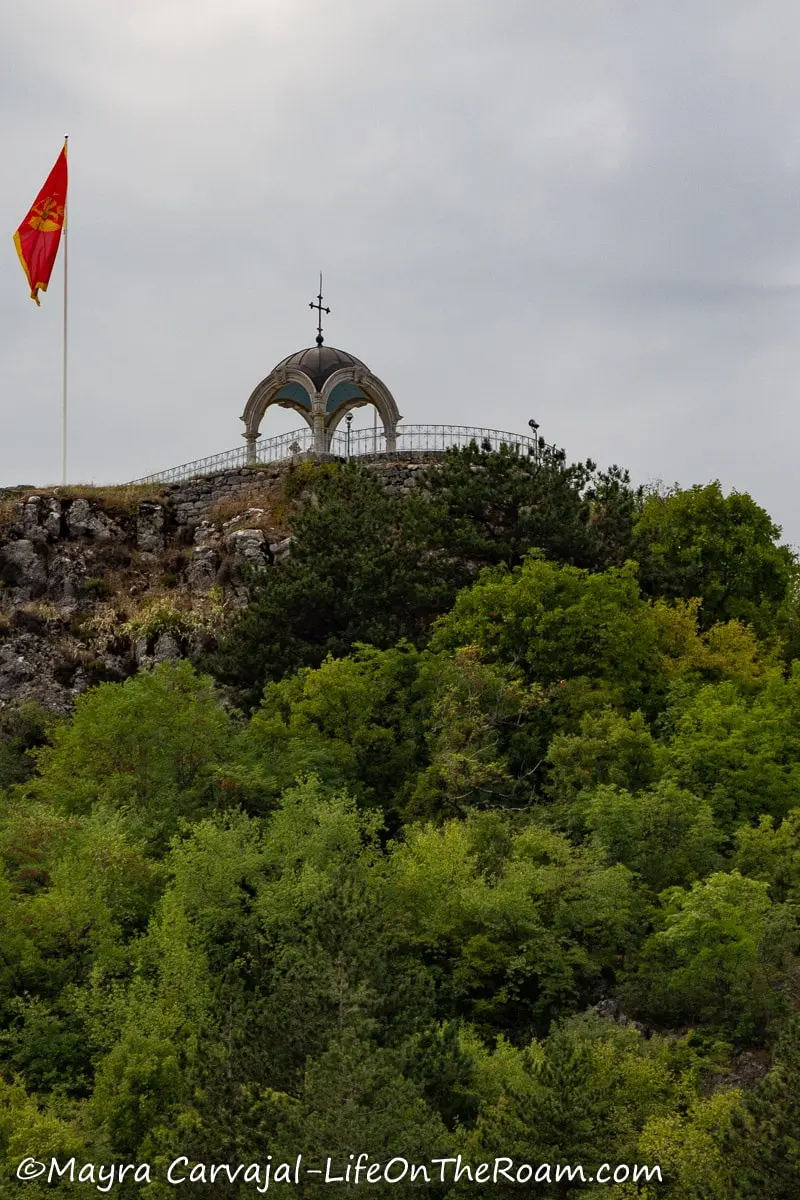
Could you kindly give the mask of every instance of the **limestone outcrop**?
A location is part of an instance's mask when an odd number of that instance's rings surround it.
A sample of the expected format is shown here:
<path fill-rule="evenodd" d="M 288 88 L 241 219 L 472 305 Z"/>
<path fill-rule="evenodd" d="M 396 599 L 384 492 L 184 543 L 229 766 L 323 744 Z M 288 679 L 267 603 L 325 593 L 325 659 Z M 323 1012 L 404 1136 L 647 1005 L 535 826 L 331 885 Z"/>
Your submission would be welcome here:
<path fill-rule="evenodd" d="M 289 499 L 313 484 L 316 458 L 302 462 L 301 487 L 286 488 L 296 464 L 241 468 L 159 488 L 0 489 L 0 707 L 32 699 L 53 710 L 67 711 L 77 694 L 103 680 L 117 680 L 166 659 L 200 656 L 246 599 L 251 572 L 271 569 L 291 555 L 290 515 L 298 501 Z M 384 457 L 363 463 L 376 473 L 388 495 L 403 495 L 416 485 L 420 472 L 438 456 L 418 455 L 402 461 Z"/>
<path fill-rule="evenodd" d="M 248 573 L 271 565 L 270 537 L 279 545 L 286 541 L 284 529 L 270 530 L 268 510 L 246 506 L 244 513 L 225 520 L 179 521 L 169 497 L 120 503 L 100 489 L 96 496 L 22 495 L 0 500 L 0 707 L 33 700 L 54 711 L 67 711 L 77 694 L 102 681 L 124 679 L 131 673 L 170 659 L 199 656 L 232 613 L 246 601 Z"/>

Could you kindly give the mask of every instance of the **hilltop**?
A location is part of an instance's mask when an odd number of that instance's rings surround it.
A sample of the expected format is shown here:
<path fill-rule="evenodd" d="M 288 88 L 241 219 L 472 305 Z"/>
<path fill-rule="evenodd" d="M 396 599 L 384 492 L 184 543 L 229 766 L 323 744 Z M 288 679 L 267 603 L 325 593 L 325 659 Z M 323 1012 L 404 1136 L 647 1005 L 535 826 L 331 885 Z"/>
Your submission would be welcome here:
<path fill-rule="evenodd" d="M 617 1188 L 548 1182 L 541 1195 L 684 1200 L 780 1200 L 799 1191 L 795 1138 L 800 1102 L 800 594 L 797 563 L 768 514 L 749 496 L 709 484 L 660 491 L 635 488 L 623 470 L 471 445 L 426 463 L 310 461 L 161 488 L 23 492 L 4 501 L 0 760 L 0 1173 L 35 1151 L 83 1162 L 153 1163 L 154 1195 L 166 1194 L 161 1168 L 179 1154 L 196 1163 L 337 1162 L 367 1146 L 373 1158 L 519 1164 L 573 1163 L 595 1179 L 603 1162 L 619 1168 Z M 658 1184 L 632 1190 L 631 1164 L 659 1165 Z M 483 1200 L 517 1193 L 509 1178 L 474 1193 Z M 447 1177 L 430 1194 L 454 1199 L 464 1189 Z M 327 1189 L 312 1177 L 303 1191 L 321 1198 Z M 414 1195 L 388 1184 L 375 1194 Z M 214 1195 L 244 1195 L 220 1182 Z"/>

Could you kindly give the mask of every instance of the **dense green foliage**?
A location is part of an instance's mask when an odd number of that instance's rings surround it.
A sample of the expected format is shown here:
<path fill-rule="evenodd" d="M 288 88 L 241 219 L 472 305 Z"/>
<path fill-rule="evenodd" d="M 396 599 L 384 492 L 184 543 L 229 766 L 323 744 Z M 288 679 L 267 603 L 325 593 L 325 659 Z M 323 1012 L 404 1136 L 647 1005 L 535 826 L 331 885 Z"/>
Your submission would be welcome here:
<path fill-rule="evenodd" d="M 646 498 L 634 524 L 634 557 L 639 558 L 643 586 L 649 594 L 672 598 L 702 597 L 701 620 L 705 627 L 730 618 L 742 618 L 768 630 L 774 622 L 775 608 L 785 597 L 792 572 L 793 558 L 788 549 L 775 544 L 780 531 L 765 511 L 746 494 L 732 492 L 726 497 L 718 482 Z"/>
<path fill-rule="evenodd" d="M 441 467 L 424 473 L 418 488 L 404 499 L 387 495 L 374 476 L 354 464 L 317 473 L 310 502 L 295 521 L 293 555 L 275 571 L 254 579 L 248 608 L 210 663 L 215 673 L 236 687 L 250 706 L 258 702 L 265 679 L 279 679 L 302 665 L 318 666 L 328 654 L 342 655 L 357 641 L 387 648 L 404 638 L 423 645 L 433 619 L 449 609 L 460 589 L 472 582 L 481 568 L 501 564 L 517 566 L 533 546 L 558 561 L 591 568 L 621 564 L 632 543 L 636 498 L 626 474 L 616 469 L 599 474 L 592 464 L 567 466 L 563 453 L 544 448 L 541 455 L 524 457 L 505 449 L 499 454 L 488 454 L 473 446 L 446 454 Z"/>
<path fill-rule="evenodd" d="M 163 1166 L 180 1153 L 194 1163 L 347 1160 L 350 1153 L 423 1162 L 460 1154 L 471 1164 L 506 1156 L 535 1164 L 660 1164 L 662 1183 L 539 1182 L 535 1195 L 686 1200 L 800 1196 L 800 1039 L 794 1010 L 800 1007 L 800 663 L 790 664 L 793 564 L 768 517 L 746 496 L 723 497 L 717 485 L 661 498 L 634 492 L 622 471 L 569 466 L 556 454 L 527 459 L 472 450 L 454 454 L 409 497 L 390 498 L 358 467 L 328 469 L 313 479 L 296 524 L 294 555 L 252 579 L 252 599 L 203 673 L 182 662 L 87 692 L 68 720 L 49 724 L 33 709 L 2 715 L 0 738 L 0 1195 L 15 1195 L 12 1168 L 24 1156 Z M 519 1184 L 456 1184 L 373 1184 L 370 1195 L 492 1196 L 528 1194 Z M 272 1185 L 280 1195 L 328 1196 L 336 1191 L 310 1176 L 301 1187 Z M 252 1183 L 216 1181 L 202 1194 L 232 1198 L 256 1194 Z M 115 1195 L 174 1196 L 161 1179 L 146 1190 L 126 1179 Z M 37 1200 L 53 1190 L 32 1182 L 24 1195 Z M 762 1064 L 756 1086 L 742 1064 Z"/>

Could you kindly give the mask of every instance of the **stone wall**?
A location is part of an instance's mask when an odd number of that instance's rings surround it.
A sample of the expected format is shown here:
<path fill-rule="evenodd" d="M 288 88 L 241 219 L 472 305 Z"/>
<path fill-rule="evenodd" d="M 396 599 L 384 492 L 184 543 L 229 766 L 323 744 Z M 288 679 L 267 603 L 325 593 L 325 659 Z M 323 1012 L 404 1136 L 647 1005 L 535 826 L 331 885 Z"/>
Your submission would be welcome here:
<path fill-rule="evenodd" d="M 291 465 L 306 462 L 319 463 L 337 461 L 334 456 L 316 453 L 306 453 L 295 457 L 289 465 L 285 462 L 264 466 L 234 469 L 170 485 L 165 488 L 165 498 L 177 526 L 193 525 L 204 519 L 216 505 L 241 498 L 268 500 L 277 493 L 282 477 Z M 359 463 L 377 475 L 388 494 L 397 495 L 407 492 L 414 484 L 415 477 L 424 468 L 441 460 L 441 455 L 434 452 L 406 453 L 400 458 L 378 455 L 373 458 L 359 458 Z"/>

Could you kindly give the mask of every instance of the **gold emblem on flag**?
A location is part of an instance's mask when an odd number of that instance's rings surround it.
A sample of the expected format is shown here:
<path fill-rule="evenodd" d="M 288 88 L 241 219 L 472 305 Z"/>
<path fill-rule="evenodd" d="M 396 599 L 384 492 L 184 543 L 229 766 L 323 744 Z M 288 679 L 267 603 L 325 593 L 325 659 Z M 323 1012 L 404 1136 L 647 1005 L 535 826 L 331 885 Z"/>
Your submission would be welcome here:
<path fill-rule="evenodd" d="M 64 206 L 58 203 L 54 197 L 48 197 L 33 208 L 29 221 L 31 227 L 41 232 L 52 232 L 60 229 L 63 223 L 64 211 Z"/>

